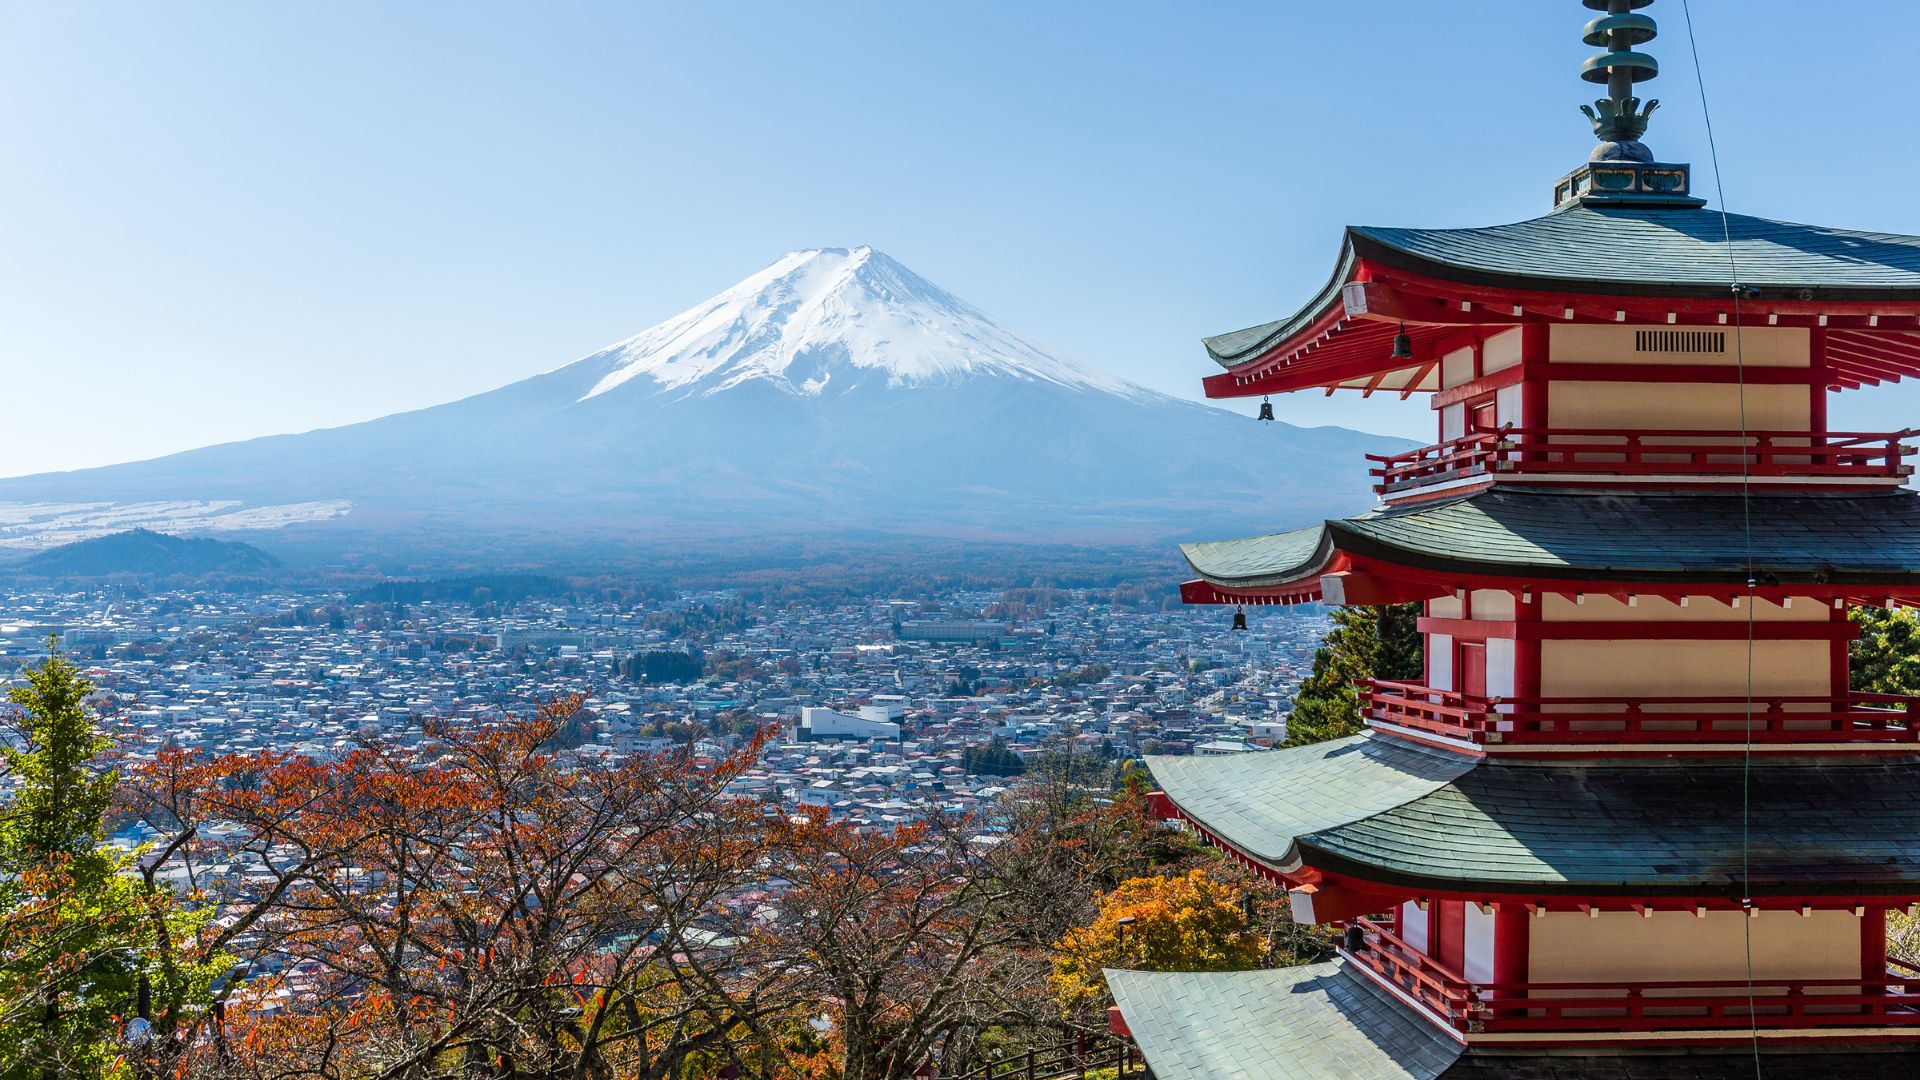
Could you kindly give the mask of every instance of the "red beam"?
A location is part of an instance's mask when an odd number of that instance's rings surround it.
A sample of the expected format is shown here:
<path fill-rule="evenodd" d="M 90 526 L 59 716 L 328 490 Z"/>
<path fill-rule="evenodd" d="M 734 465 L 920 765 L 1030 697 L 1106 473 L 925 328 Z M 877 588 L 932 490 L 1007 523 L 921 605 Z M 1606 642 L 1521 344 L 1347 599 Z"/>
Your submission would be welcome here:
<path fill-rule="evenodd" d="M 1437 409 L 1475 398 L 1522 381 L 1524 372 L 1522 364 L 1516 364 L 1498 372 L 1478 378 L 1452 388 L 1436 391 L 1431 400 L 1431 407 Z"/>
<path fill-rule="evenodd" d="M 1464 311 L 1459 303 L 1435 296 L 1404 292 L 1384 283 L 1373 281 L 1356 281 L 1343 286 L 1342 301 L 1350 316 L 1390 322 L 1429 325 L 1517 325 L 1523 318 L 1470 305 Z"/>

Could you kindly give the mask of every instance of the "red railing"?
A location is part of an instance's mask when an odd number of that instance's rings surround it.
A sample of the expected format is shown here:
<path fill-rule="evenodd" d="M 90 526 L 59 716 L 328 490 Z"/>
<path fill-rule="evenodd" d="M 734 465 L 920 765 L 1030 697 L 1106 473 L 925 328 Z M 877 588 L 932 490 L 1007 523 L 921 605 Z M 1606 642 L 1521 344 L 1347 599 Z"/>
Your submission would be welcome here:
<path fill-rule="evenodd" d="M 1756 982 L 1725 980 L 1571 983 L 1473 983 L 1411 947 L 1375 921 L 1359 919 L 1368 947 L 1345 955 L 1419 1002 L 1460 1032 L 1652 1031 L 1760 1027 L 1772 1029 L 1920 1025 L 1920 974 L 1902 964 L 1879 979 L 1823 979 Z"/>
<path fill-rule="evenodd" d="M 1363 715 L 1372 722 L 1480 744 L 1761 742 L 1766 743 L 1920 743 L 1920 697 L 1849 692 L 1833 697 L 1760 695 L 1751 700 L 1725 696 L 1563 697 L 1475 697 L 1407 682 L 1368 679 L 1360 683 Z"/>
<path fill-rule="evenodd" d="M 1506 427 L 1496 432 L 1482 432 L 1394 455 L 1369 455 L 1377 493 L 1386 494 L 1477 475 L 1521 475 L 1550 479 L 1557 475 L 1602 475 L 1620 478 L 1694 476 L 1721 477 L 1903 479 L 1915 471 L 1904 459 L 1917 449 L 1902 442 L 1916 434 L 1912 429 L 1886 433 L 1760 431 L 1741 434 L 1722 430 L 1624 431 L 1613 429 L 1551 429 Z"/>

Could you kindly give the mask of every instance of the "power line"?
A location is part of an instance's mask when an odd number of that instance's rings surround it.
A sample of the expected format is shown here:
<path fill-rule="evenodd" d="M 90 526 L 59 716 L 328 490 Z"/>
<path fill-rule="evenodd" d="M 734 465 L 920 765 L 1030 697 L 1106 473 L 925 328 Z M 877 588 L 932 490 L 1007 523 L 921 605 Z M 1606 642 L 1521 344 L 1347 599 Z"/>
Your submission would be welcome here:
<path fill-rule="evenodd" d="M 1744 734 L 1741 786 L 1741 907 L 1751 1046 L 1756 1079 L 1763 1077 L 1757 1018 L 1752 935 L 1753 914 L 1750 872 L 1751 828 L 1751 790 L 1753 741 L 1755 624 L 1757 601 L 1757 571 L 1755 566 L 1751 500 L 1751 473 L 1744 370 L 1742 302 L 1747 289 L 1741 284 L 1705 81 L 1700 62 L 1690 0 L 1681 0 L 1707 135 L 1731 281 L 1741 455 L 1741 494 L 1747 591 Z M 1812 393 L 1824 392 L 1822 387 L 1810 387 Z"/>

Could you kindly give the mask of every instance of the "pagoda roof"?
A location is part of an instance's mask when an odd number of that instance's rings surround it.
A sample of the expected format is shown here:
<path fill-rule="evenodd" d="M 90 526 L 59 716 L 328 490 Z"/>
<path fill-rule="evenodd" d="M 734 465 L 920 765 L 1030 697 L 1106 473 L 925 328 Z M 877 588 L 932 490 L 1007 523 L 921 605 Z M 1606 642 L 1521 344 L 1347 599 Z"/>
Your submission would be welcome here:
<path fill-rule="evenodd" d="M 1512 762 L 1454 754 L 1387 737 L 1364 735 L 1301 747 L 1228 757 L 1148 757 L 1147 764 L 1173 804 L 1217 839 L 1278 872 L 1293 874 L 1304 868 L 1398 888 L 1487 895 L 1735 897 L 1739 896 L 1908 895 L 1920 890 L 1920 803 L 1910 798 L 1920 781 L 1920 756 L 1873 762 L 1828 763 L 1807 759 L 1756 761 L 1748 786 L 1740 762 L 1594 760 L 1577 764 Z M 1749 889 L 1742 893 L 1742 793 L 1753 828 L 1746 858 Z"/>
<path fill-rule="evenodd" d="M 1500 227 L 1464 229 L 1348 228 L 1332 277 L 1304 308 L 1287 318 L 1204 339 L 1211 356 L 1227 370 L 1203 380 L 1207 397 L 1224 398 L 1286 392 L 1311 387 L 1413 393 L 1440 390 L 1439 358 L 1521 325 L 1632 323 L 1727 327 L 1737 316 L 1756 325 L 1823 329 L 1826 387 L 1839 391 L 1920 376 L 1920 237 L 1832 229 L 1737 215 L 1691 207 L 1572 203 L 1545 216 Z M 1736 277 L 1743 288 L 1737 299 L 1729 286 Z"/>
<path fill-rule="evenodd" d="M 1755 1074 L 1755 1050 L 1744 1046 L 1731 1048 L 1528 1051 L 1466 1046 L 1441 1031 L 1342 962 L 1333 962 L 1278 969 L 1240 972 L 1151 972 L 1108 970 L 1105 975 L 1127 1025 L 1155 1076 L 1163 1080 L 1645 1080 L 1750 1080 Z M 1763 1049 L 1764 1075 L 1774 1080 L 1896 1080 L 1920 1073 L 1920 1051 L 1851 1047 L 1826 1050 L 1798 1048 Z"/>
<path fill-rule="evenodd" d="M 1732 214 L 1701 208 L 1593 206 L 1572 204 L 1544 216 L 1501 226 L 1455 229 L 1428 229 L 1356 226 L 1347 228 L 1334 278 L 1300 311 L 1291 317 L 1203 339 L 1209 352 L 1222 367 L 1236 368 L 1308 326 L 1337 302 L 1354 266 L 1362 259 L 1436 279 L 1497 288 L 1568 291 L 1582 294 L 1727 300 L 1730 277 L 1781 299 L 1846 301 L 1920 301 L 1920 237 L 1835 229 Z"/>
<path fill-rule="evenodd" d="M 1308 581 L 1335 568 L 1341 556 L 1366 558 L 1397 567 L 1499 577 L 1684 584 L 1745 583 L 1750 566 L 1787 584 L 1894 586 L 1920 584 L 1920 496 L 1909 489 L 1858 494 L 1755 494 L 1747 506 L 1740 495 L 1669 492 L 1579 492 L 1492 487 L 1457 497 L 1385 507 L 1304 529 L 1243 539 L 1183 544 L 1182 553 L 1204 582 L 1225 589 L 1261 589 Z"/>
<path fill-rule="evenodd" d="M 1156 1077 L 1166 1080 L 1319 1080 L 1336 1077 L 1358 1080 L 1434 1080 L 1462 1055 L 1461 1044 L 1338 962 L 1260 971 L 1168 973 L 1110 970 L 1104 973 L 1127 1025 Z"/>

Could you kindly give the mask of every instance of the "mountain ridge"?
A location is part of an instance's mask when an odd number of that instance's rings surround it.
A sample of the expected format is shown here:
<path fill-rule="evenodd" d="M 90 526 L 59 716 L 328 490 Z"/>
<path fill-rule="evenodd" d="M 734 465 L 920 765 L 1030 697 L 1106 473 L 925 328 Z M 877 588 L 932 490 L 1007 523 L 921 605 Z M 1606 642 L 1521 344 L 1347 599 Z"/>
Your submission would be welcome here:
<path fill-rule="evenodd" d="M 1409 444 L 1337 428 L 1301 429 L 1174 398 L 1048 352 L 870 247 L 794 251 L 705 302 L 592 355 L 479 395 L 358 424 L 229 444 L 100 469 L 0 480 L 0 545 L 29 545 L 49 513 L 23 503 L 63 506 L 65 539 L 97 527 L 143 524 L 140 507 L 170 507 L 169 531 L 194 531 L 178 507 L 219 507 L 207 530 L 269 523 L 318 543 L 377 549 L 405 537 L 432 551 L 473 550 L 591 538 L 614 544 L 722 534 L 960 536 L 1010 540 L 1141 541 L 1269 531 L 1364 508 L 1366 454 Z"/>

